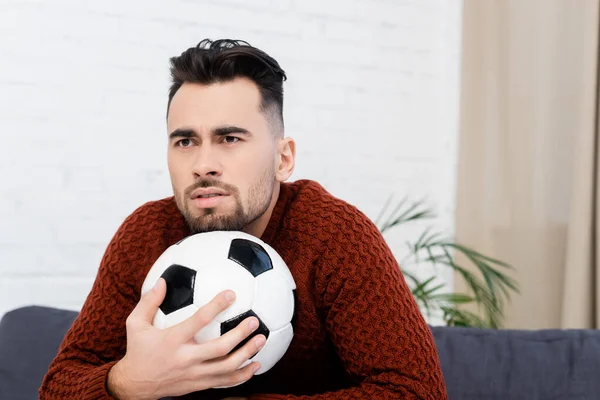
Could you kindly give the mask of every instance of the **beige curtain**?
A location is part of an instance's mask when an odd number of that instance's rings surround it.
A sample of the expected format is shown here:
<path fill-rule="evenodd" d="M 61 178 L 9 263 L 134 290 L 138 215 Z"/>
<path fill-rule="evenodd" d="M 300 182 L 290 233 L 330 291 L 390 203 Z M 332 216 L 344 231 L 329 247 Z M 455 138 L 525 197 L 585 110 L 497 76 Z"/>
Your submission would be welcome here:
<path fill-rule="evenodd" d="M 521 294 L 514 297 L 506 310 L 505 327 L 528 329 L 568 327 L 597 327 L 600 323 L 600 265 L 596 256 L 598 216 L 597 114 L 598 26 L 599 0 L 463 0 L 462 81 L 459 156 L 457 185 L 456 240 L 507 262 L 516 268 L 514 276 L 521 287 Z M 454 283 L 458 290 L 465 290 L 464 284 L 457 275 Z"/>

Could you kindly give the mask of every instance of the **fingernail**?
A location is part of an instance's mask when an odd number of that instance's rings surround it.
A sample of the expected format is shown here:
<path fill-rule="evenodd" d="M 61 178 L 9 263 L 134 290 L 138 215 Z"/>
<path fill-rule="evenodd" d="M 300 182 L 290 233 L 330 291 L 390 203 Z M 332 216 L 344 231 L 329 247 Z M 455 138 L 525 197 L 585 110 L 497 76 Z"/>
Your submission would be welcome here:
<path fill-rule="evenodd" d="M 266 342 L 265 338 L 261 336 L 262 337 L 258 337 L 255 341 L 255 344 L 258 349 L 262 348 L 262 347 L 265 343 Z"/>
<path fill-rule="evenodd" d="M 235 293 L 231 291 L 227 291 L 225 296 L 228 301 L 231 302 L 235 299 Z"/>
<path fill-rule="evenodd" d="M 251 319 L 249 323 L 249 327 L 251 330 L 255 330 L 258 326 L 258 323 L 256 319 Z"/>
<path fill-rule="evenodd" d="M 254 363 L 253 368 L 252 366 L 253 370 L 253 373 L 255 373 L 260 369 L 261 365 L 258 363 Z"/>
<path fill-rule="evenodd" d="M 160 283 L 160 278 L 156 283 L 153 288 L 154 291 L 157 291 Z"/>

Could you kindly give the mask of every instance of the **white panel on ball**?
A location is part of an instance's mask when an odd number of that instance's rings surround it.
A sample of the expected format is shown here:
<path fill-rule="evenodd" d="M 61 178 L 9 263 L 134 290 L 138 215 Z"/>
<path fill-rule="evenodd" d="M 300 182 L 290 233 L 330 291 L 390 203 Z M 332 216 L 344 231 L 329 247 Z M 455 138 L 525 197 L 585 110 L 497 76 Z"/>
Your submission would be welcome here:
<path fill-rule="evenodd" d="M 274 270 L 281 274 L 288 283 L 288 287 L 292 289 L 296 289 L 295 280 L 294 282 L 293 276 L 287 265 L 280 255 L 272 248 L 268 245 L 265 249 L 271 258 Z"/>
<path fill-rule="evenodd" d="M 194 334 L 194 340 L 198 343 L 202 343 L 221 337 L 220 325 L 221 326 L 220 322 L 213 320 L 213 321 L 200 330 L 195 336 Z"/>
<path fill-rule="evenodd" d="M 288 324 L 283 328 L 274 332 L 270 332 L 269 336 L 263 348 L 252 360 L 260 363 L 261 365 L 260 369 L 256 372 L 256 375 L 264 373 L 273 367 L 283 356 L 291 342 L 293 337 L 293 332 L 292 325 Z"/>
<path fill-rule="evenodd" d="M 153 319 L 153 326 L 154 326 L 160 329 L 165 329 L 166 327 L 166 317 L 164 313 L 159 309 L 158 309 Z"/>
<path fill-rule="evenodd" d="M 255 278 L 235 262 L 226 259 L 214 260 L 214 267 L 210 268 L 200 268 L 197 270 L 194 294 L 194 303 L 199 307 L 207 303 L 211 300 L 219 293 L 225 290 L 231 290 L 235 292 L 236 296 L 234 303 L 215 317 L 219 322 L 223 322 L 235 317 L 251 309 L 254 297 L 255 289 Z M 205 260 L 204 263 L 210 263 L 210 260 Z"/>
<path fill-rule="evenodd" d="M 182 322 L 193 315 L 194 313 L 198 311 L 198 307 L 193 304 L 182 308 L 172 312 L 165 316 L 165 322 L 166 320 L 165 328 L 173 326 Z"/>
<path fill-rule="evenodd" d="M 282 328 L 292 320 L 294 309 L 294 299 L 292 289 L 286 280 L 284 275 L 275 270 L 259 275 L 256 279 L 256 289 L 254 301 L 252 309 L 265 324 L 270 331 L 276 331 Z"/>
<path fill-rule="evenodd" d="M 177 255 L 177 263 L 193 269 L 197 269 L 209 267 L 216 265 L 220 265 L 228 256 L 229 247 L 230 241 L 220 232 L 210 232 L 190 235 L 178 244 Z"/>

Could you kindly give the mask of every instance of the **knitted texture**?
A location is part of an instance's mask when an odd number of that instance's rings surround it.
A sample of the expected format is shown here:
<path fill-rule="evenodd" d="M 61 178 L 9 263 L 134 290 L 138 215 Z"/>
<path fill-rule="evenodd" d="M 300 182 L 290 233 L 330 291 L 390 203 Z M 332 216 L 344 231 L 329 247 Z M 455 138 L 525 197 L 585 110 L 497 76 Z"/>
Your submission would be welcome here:
<path fill-rule="evenodd" d="M 262 239 L 276 250 L 288 264 L 296 283 L 298 299 L 293 341 L 283 358 L 267 373 L 255 376 L 242 385 L 228 389 L 214 389 L 185 395 L 183 399 L 220 399 L 232 396 L 248 397 L 252 400 L 283 399 L 447 399 L 446 390 L 433 337 L 402 275 L 395 259 L 376 226 L 356 208 L 330 194 L 315 181 L 303 180 L 282 184 L 279 198 Z M 109 244 L 101 262 L 96 279 L 79 315 L 65 337 L 40 389 L 40 399 L 111 399 L 105 388 L 107 374 L 112 365 L 124 356 L 126 349 L 125 321 L 139 300 L 142 284 L 151 266 L 164 250 L 190 233 L 172 197 L 147 203 L 136 210 L 124 221 Z"/>

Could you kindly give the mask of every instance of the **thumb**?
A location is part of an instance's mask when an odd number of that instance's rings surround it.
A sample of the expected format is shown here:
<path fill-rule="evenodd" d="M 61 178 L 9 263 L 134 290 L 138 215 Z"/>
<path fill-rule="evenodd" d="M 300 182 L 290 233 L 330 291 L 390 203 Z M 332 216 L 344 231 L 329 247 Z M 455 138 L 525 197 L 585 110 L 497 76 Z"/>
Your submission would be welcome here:
<path fill-rule="evenodd" d="M 153 288 L 142 295 L 140 300 L 134 309 L 131 314 L 135 319 L 151 324 L 159 306 L 162 304 L 166 294 L 166 283 L 163 277 L 159 279 Z"/>

